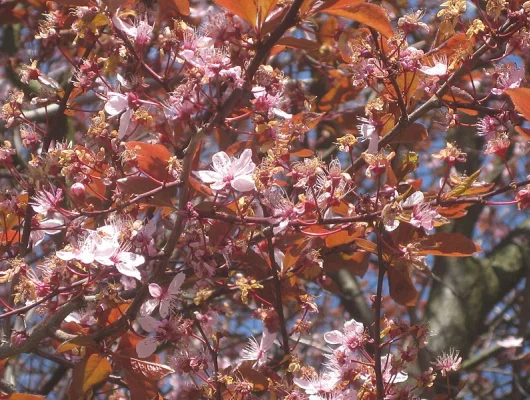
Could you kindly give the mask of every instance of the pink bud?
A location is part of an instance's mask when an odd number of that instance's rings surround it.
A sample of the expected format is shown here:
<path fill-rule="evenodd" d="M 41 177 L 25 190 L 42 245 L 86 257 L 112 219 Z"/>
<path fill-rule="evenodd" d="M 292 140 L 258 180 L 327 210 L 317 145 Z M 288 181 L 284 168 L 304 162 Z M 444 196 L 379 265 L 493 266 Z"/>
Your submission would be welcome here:
<path fill-rule="evenodd" d="M 75 197 L 76 199 L 81 200 L 81 201 L 85 199 L 86 195 L 86 188 L 84 184 L 79 182 L 77 182 L 72 185 L 70 189 L 71 195 Z"/>

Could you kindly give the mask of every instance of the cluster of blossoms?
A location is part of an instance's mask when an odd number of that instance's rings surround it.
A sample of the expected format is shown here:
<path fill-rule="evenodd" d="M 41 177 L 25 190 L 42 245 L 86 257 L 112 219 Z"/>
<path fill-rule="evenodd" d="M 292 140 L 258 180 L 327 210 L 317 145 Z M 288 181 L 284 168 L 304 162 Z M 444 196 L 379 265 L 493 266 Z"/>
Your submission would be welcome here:
<path fill-rule="evenodd" d="M 138 267 L 145 263 L 145 256 L 128 251 L 133 245 L 134 236 L 137 232 L 129 221 L 118 219 L 109 224 L 98 228 L 95 230 L 85 229 L 80 234 L 72 236 L 70 247 L 56 253 L 59 258 L 65 261 L 76 260 L 89 266 L 95 262 L 107 267 L 114 267 L 124 276 L 141 280 L 142 276 Z"/>
<path fill-rule="evenodd" d="M 310 400 L 374 398 L 376 382 L 374 360 L 365 349 L 373 342 L 363 324 L 351 319 L 345 323 L 341 331 L 337 330 L 331 331 L 324 334 L 325 342 L 332 345 L 338 345 L 327 357 L 326 369 L 319 374 L 309 369 L 303 372 L 302 377 L 294 378 L 294 383 L 307 394 Z M 381 357 L 381 371 L 385 389 L 385 398 L 410 398 L 415 389 L 432 386 L 436 375 L 432 368 L 420 376 L 412 378 L 417 381 L 415 386 L 408 384 L 409 377 L 403 371 L 409 363 L 415 360 L 419 350 L 426 344 L 428 331 L 423 327 L 404 324 L 397 324 L 391 320 L 387 320 L 384 335 L 388 335 L 388 344 L 392 343 L 398 337 L 402 339 L 409 336 L 415 339 L 410 341 L 408 345 L 399 350 L 399 358 L 389 354 Z M 439 358 L 435 366 L 437 370 L 441 370 L 444 376 L 449 369 L 457 371 L 459 364 L 458 355 L 452 352 Z M 292 394 L 290 398 L 296 398 L 296 394 Z"/>

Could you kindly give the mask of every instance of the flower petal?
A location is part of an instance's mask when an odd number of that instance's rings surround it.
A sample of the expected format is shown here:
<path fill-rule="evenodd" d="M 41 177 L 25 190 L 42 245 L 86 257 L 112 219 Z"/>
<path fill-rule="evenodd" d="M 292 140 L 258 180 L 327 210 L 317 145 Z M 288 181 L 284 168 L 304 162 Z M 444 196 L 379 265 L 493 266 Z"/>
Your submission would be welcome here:
<path fill-rule="evenodd" d="M 170 309 L 171 303 L 171 299 L 169 298 L 163 298 L 160 303 L 160 307 L 159 312 L 161 317 L 165 319 L 168 317 Z"/>
<path fill-rule="evenodd" d="M 111 116 L 117 115 L 123 111 L 128 107 L 128 101 L 127 96 L 120 93 L 114 92 L 108 92 L 109 98 L 104 108 L 105 112 Z"/>
<path fill-rule="evenodd" d="M 186 275 L 185 274 L 181 272 L 175 276 L 169 286 L 168 291 L 169 294 L 172 295 L 178 294 L 183 283 L 186 277 Z"/>
<path fill-rule="evenodd" d="M 142 305 L 140 309 L 140 314 L 141 316 L 145 316 L 149 315 L 155 310 L 159 303 L 159 299 L 150 299 L 145 302 Z"/>
<path fill-rule="evenodd" d="M 234 189 L 238 191 L 243 192 L 251 191 L 255 189 L 255 184 L 253 179 L 251 175 L 243 175 L 245 176 L 240 176 L 235 178 L 231 181 L 231 185 Z"/>
<path fill-rule="evenodd" d="M 163 290 L 159 285 L 155 283 L 150 283 L 152 284 L 149 284 L 148 288 L 151 296 L 155 298 L 159 298 L 162 296 Z"/>
<path fill-rule="evenodd" d="M 324 339 L 327 343 L 332 344 L 342 344 L 345 342 L 346 338 L 343 333 L 337 330 L 333 330 L 335 331 L 328 332 L 324 334 Z"/>
<path fill-rule="evenodd" d="M 160 322 L 154 318 L 150 316 L 142 316 L 135 319 L 145 332 L 152 332 L 157 329 L 160 325 Z"/>
<path fill-rule="evenodd" d="M 123 139 L 127 134 L 131 125 L 132 117 L 134 113 L 131 109 L 128 109 L 121 115 L 120 119 L 120 123 L 118 133 L 118 138 Z"/>
<path fill-rule="evenodd" d="M 145 358 L 150 356 L 151 355 L 156 351 L 157 347 L 157 342 L 155 338 L 152 338 L 148 337 L 139 342 L 136 347 L 136 351 L 139 358 Z"/>
<path fill-rule="evenodd" d="M 218 172 L 210 171 L 194 171 L 193 174 L 195 175 L 205 183 L 211 184 L 212 183 L 220 181 L 222 182 L 223 178 Z"/>
<path fill-rule="evenodd" d="M 222 151 L 217 153 L 212 156 L 212 163 L 213 169 L 224 176 L 228 173 L 231 163 L 230 157 L 224 152 Z"/>

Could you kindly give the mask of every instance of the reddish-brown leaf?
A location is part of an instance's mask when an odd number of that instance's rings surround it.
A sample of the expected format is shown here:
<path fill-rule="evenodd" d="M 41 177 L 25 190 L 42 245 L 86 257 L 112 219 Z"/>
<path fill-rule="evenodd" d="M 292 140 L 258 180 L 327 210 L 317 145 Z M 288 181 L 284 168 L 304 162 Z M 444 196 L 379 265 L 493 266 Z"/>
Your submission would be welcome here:
<path fill-rule="evenodd" d="M 237 141 L 233 143 L 224 151 L 230 156 L 233 156 L 239 153 L 240 153 L 246 149 L 252 147 L 252 142 L 248 141 Z"/>
<path fill-rule="evenodd" d="M 258 27 L 261 31 L 261 27 L 274 8 L 275 8 L 278 0 L 253 0 L 256 4 L 257 10 L 257 16 L 258 22 L 257 20 Z"/>
<path fill-rule="evenodd" d="M 108 308 L 100 314 L 98 316 L 98 324 L 101 326 L 106 326 L 116 321 L 124 315 L 130 304 L 125 303 L 118 306 L 112 308 Z"/>
<path fill-rule="evenodd" d="M 257 18 L 258 10 L 256 5 L 253 0 L 240 1 L 242 0 L 213 0 L 216 4 L 224 8 L 231 13 L 237 15 L 248 23 L 252 28 L 256 28 L 257 24 Z"/>
<path fill-rule="evenodd" d="M 318 9 L 320 12 L 324 12 L 327 10 L 341 9 L 357 5 L 364 3 L 365 0 L 334 0 L 330 1 L 324 2 L 324 5 Z"/>
<path fill-rule="evenodd" d="M 237 373 L 241 375 L 245 381 L 252 383 L 252 391 L 265 391 L 268 387 L 268 381 L 266 376 L 257 370 L 253 369 L 250 362 L 243 362 L 241 366 L 237 369 Z"/>
<path fill-rule="evenodd" d="M 137 375 L 141 375 L 147 379 L 153 381 L 157 381 L 172 373 L 176 372 L 166 365 L 150 362 L 143 360 L 135 358 L 129 358 L 128 361 L 131 370 Z"/>
<path fill-rule="evenodd" d="M 159 0 L 159 9 L 162 11 L 160 12 L 166 14 L 175 11 L 180 14 L 187 16 L 190 14 L 190 7 L 189 0 Z"/>
<path fill-rule="evenodd" d="M 129 150 L 134 151 L 136 154 L 137 168 L 146 175 L 160 182 L 166 182 L 176 180 L 169 174 L 168 167 L 168 162 L 171 156 L 171 155 L 166 147 L 160 144 L 153 144 L 142 142 L 134 141 L 125 143 L 125 147 Z"/>
<path fill-rule="evenodd" d="M 467 104 L 472 105 L 475 100 L 473 96 L 466 91 L 457 87 L 453 86 L 450 89 L 449 93 L 445 94 L 442 99 L 446 100 L 450 102 L 457 102 L 462 104 Z M 478 114 L 478 111 L 470 108 L 466 108 L 463 106 L 459 106 L 458 110 L 467 114 L 474 116 Z"/>
<path fill-rule="evenodd" d="M 409 143 L 420 142 L 426 139 L 428 135 L 427 128 L 423 125 L 418 123 L 414 123 L 401 130 L 397 133 L 395 137 L 393 137 L 390 143 Z"/>
<path fill-rule="evenodd" d="M 307 157 L 311 157 L 315 154 L 314 153 L 312 150 L 308 149 L 303 149 L 289 153 L 293 156 L 304 158 Z"/>
<path fill-rule="evenodd" d="M 72 377 L 68 391 L 68 395 L 69 399 L 76 400 L 84 397 L 86 393 L 96 385 L 105 381 L 112 371 L 112 367 L 110 363 L 102 354 L 94 353 L 86 357 L 73 368 Z"/>
<path fill-rule="evenodd" d="M 338 23 L 337 18 L 331 16 L 325 20 L 317 34 L 320 43 L 325 44 L 330 46 L 334 46 L 334 37 L 337 32 L 338 27 Z"/>
<path fill-rule="evenodd" d="M 125 368 L 124 373 L 124 379 L 129 389 L 130 393 L 130 400 L 161 399 L 158 389 L 158 385 L 157 381 L 151 381 L 145 378 L 140 377 L 129 369 Z"/>
<path fill-rule="evenodd" d="M 350 254 L 334 252 L 328 255 L 323 256 L 323 268 L 326 273 L 334 272 L 345 269 L 357 276 L 362 277 L 366 273 L 370 254 L 365 252 L 357 252 Z"/>
<path fill-rule="evenodd" d="M 381 7 L 374 4 L 355 1 L 338 1 L 330 7 L 326 7 L 322 12 L 333 15 L 344 17 L 364 24 L 374 29 L 387 38 L 393 37 L 393 33 L 392 26 L 385 10 Z"/>
<path fill-rule="evenodd" d="M 61 353 L 75 349 L 81 347 L 91 346 L 95 347 L 98 345 L 92 337 L 88 336 L 79 336 L 71 340 L 64 342 L 57 348 L 56 352 Z"/>
<path fill-rule="evenodd" d="M 418 168 L 419 162 L 419 157 L 417 153 L 413 152 L 406 152 L 400 159 L 396 166 L 394 171 L 397 181 L 400 182 L 411 172 Z"/>
<path fill-rule="evenodd" d="M 406 306 L 413 306 L 416 304 L 418 293 L 413 284 L 408 271 L 405 265 L 394 266 L 392 264 L 388 269 L 389 290 L 391 298 L 399 304 Z"/>
<path fill-rule="evenodd" d="M 515 89 L 509 89 L 504 92 L 509 95 L 516 108 L 523 116 L 527 121 L 530 121 L 530 88 L 517 88 Z"/>
<path fill-rule="evenodd" d="M 359 239 L 354 240 L 358 247 L 359 247 L 370 253 L 377 254 L 377 247 L 376 243 L 369 241 L 368 240 L 359 238 Z"/>
<path fill-rule="evenodd" d="M 451 206 L 445 207 L 438 207 L 437 210 L 440 215 L 447 218 L 454 219 L 460 218 L 466 215 L 467 215 L 467 208 L 471 206 L 473 204 L 456 204 Z"/>
<path fill-rule="evenodd" d="M 432 235 L 425 236 L 420 242 L 420 249 L 417 255 L 432 255 L 458 257 L 470 256 L 475 253 L 483 250 L 471 240 L 462 234 L 456 233 L 439 232 Z"/>
<path fill-rule="evenodd" d="M 350 243 L 360 236 L 360 235 L 364 233 L 364 229 L 361 225 L 357 229 L 354 227 L 330 234 L 325 239 L 326 246 L 330 248 L 338 246 L 344 244 Z"/>
<path fill-rule="evenodd" d="M 124 350 L 134 350 L 135 353 L 136 351 L 136 345 L 144 338 L 139 335 L 131 331 L 126 331 L 120 338 L 119 344 L 117 350 L 121 352 L 122 354 Z"/>
<path fill-rule="evenodd" d="M 0 237 L 0 244 L 2 245 L 6 245 L 10 244 L 11 245 L 19 242 L 21 238 L 21 234 L 18 230 L 14 230 L 10 229 L 4 232 L 1 232 Z"/>
<path fill-rule="evenodd" d="M 304 50 L 311 51 L 315 50 L 319 48 L 319 44 L 313 40 L 310 40 L 301 38 L 297 38 L 289 36 L 290 37 L 284 37 L 280 39 L 277 43 L 277 45 L 284 46 L 290 48 L 295 48 Z"/>
<path fill-rule="evenodd" d="M 329 74 L 335 77 L 334 84 L 332 88 L 322 97 L 318 103 L 319 111 L 329 111 L 336 107 L 338 103 L 341 104 L 356 98 L 360 90 L 353 87 L 351 78 L 343 75 L 340 71 L 330 71 Z"/>
<path fill-rule="evenodd" d="M 284 253 L 282 273 L 288 270 L 292 267 L 295 266 L 298 261 L 302 251 L 306 244 L 306 243 L 302 238 L 296 242 L 291 246 L 286 249 Z"/>

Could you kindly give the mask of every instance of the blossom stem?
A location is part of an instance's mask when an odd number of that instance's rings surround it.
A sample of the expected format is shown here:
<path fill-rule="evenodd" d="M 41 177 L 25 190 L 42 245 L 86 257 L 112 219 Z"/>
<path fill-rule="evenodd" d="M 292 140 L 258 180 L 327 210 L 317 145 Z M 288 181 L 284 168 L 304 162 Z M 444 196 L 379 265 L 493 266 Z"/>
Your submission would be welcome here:
<path fill-rule="evenodd" d="M 374 351 L 375 369 L 377 393 L 376 398 L 382 400 L 385 396 L 384 382 L 383 380 L 381 360 L 381 339 L 380 335 L 381 327 L 381 322 L 382 294 L 383 282 L 386 271 L 383 259 L 383 244 L 381 240 L 377 240 L 377 247 L 379 264 L 379 268 L 376 295 L 374 307 L 375 308 L 374 331 Z M 379 223 L 378 230 L 379 228 L 379 235 L 382 236 L 384 227 L 382 223 Z"/>
<path fill-rule="evenodd" d="M 274 253 L 274 246 L 270 237 L 267 237 L 267 241 L 269 256 L 271 267 L 276 300 L 276 310 L 278 314 L 280 330 L 282 335 L 282 346 L 285 357 L 290 358 L 289 335 L 287 331 L 285 317 L 283 310 L 283 306 L 281 290 L 281 282 L 278 273 L 278 266 L 275 260 Z M 286 374 L 289 385 L 292 385 L 292 374 L 289 372 Z"/>
<path fill-rule="evenodd" d="M 196 320 L 196 325 L 198 330 L 203 338 L 207 348 L 210 353 L 212 360 L 214 368 L 214 377 L 216 388 L 216 400 L 222 400 L 222 396 L 220 383 L 218 379 L 219 370 L 218 363 L 218 355 L 214 348 L 210 344 L 204 331 L 200 325 L 201 324 Z"/>

